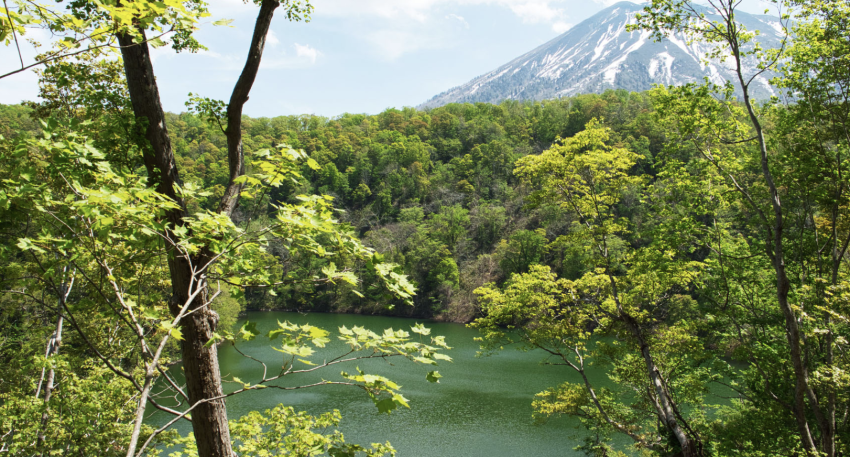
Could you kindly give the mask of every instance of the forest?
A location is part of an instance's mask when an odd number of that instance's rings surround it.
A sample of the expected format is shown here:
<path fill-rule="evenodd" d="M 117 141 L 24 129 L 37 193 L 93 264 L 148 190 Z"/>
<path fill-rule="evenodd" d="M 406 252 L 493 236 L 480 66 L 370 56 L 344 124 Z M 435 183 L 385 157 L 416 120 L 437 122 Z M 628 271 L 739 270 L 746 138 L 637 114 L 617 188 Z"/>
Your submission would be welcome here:
<path fill-rule="evenodd" d="M 778 50 L 750 45 L 755 34 L 734 22 L 735 1 L 711 0 L 718 16 L 706 19 L 689 0 L 654 0 L 633 27 L 660 37 L 679 29 L 725 53 L 740 79 L 718 86 L 707 81 L 637 93 L 618 90 L 545 101 L 456 104 L 425 110 L 392 108 L 375 115 L 248 117 L 244 113 L 274 12 L 287 21 L 308 21 L 314 6 L 301 0 L 257 0 L 258 16 L 248 57 L 228 102 L 189 93 L 185 113 L 163 111 L 149 47 L 167 45 L 190 52 L 204 48 L 191 34 L 207 5 L 194 1 L 43 4 L 13 0 L 0 36 L 9 47 L 27 27 L 47 27 L 67 38 L 38 58 L 40 100 L 0 108 L 0 455 L 396 456 L 391 443 L 352 444 L 337 429 L 340 412 L 312 415 L 284 405 L 229 418 L 225 399 L 255 389 L 296 390 L 333 385 L 367 397 L 381 414 L 410 406 L 397 382 L 349 364 L 374 358 L 419 367 L 429 383 L 440 382 L 439 366 L 451 362 L 450 345 L 424 325 L 376 332 L 356 326 L 329 329 L 283 322 L 267 333 L 240 317 L 246 311 L 277 310 L 390 315 L 462 323 L 478 330 L 482 354 L 517 348 L 541 351 L 573 377 L 528 399 L 538 419 L 564 415 L 579 419 L 584 435 L 575 450 L 590 456 L 850 456 L 850 197 L 847 192 L 850 162 L 850 6 L 840 0 L 794 0 L 782 20 L 790 39 Z M 218 349 L 226 345 L 263 368 L 259 379 L 229 378 L 219 370 Z M 264 337 L 283 358 L 280 369 L 242 352 L 240 344 Z M 774 72 L 777 95 L 770 100 L 751 99 L 748 86 L 763 72 Z M 153 409 L 171 418 L 162 427 L 145 421 Z M 588 375 L 590 369 L 602 369 L 612 384 L 600 385 Z M 171 425 L 189 422 L 193 433 L 181 436 Z M 330 358 L 325 351 L 333 340 L 345 348 Z M 745 69 L 743 58 L 758 58 L 758 69 Z M 320 381 L 299 381 L 312 373 L 323 373 Z"/>
<path fill-rule="evenodd" d="M 621 90 L 537 103 L 506 102 L 501 104 L 451 105 L 424 112 L 413 109 L 391 109 L 374 116 L 346 114 L 334 119 L 309 116 L 243 119 L 243 146 L 246 154 L 270 150 L 281 144 L 304 151 L 316 162 L 315 169 L 303 163 L 298 171 L 304 179 L 269 190 L 269 200 L 294 202 L 297 195 L 325 195 L 333 197 L 333 205 L 344 212 L 339 216 L 361 239 L 407 275 L 418 290 L 411 307 L 375 294 L 362 297 L 345 292 L 346 284 L 279 285 L 272 290 L 248 288 L 239 306 L 249 309 L 306 309 L 341 312 L 387 313 L 468 322 L 476 315 L 474 290 L 489 282 L 501 283 L 513 273 L 526 273 L 532 264 L 547 264 L 561 276 L 576 280 L 587 270 L 577 253 L 556 241 L 570 232 L 571 220 L 557 202 L 529 203 L 533 189 L 513 173 L 518 159 L 549 149 L 558 138 L 568 138 L 583 130 L 592 119 L 603 119 L 612 133 L 610 142 L 643 155 L 631 172 L 637 175 L 653 175 L 652 158 L 662 150 L 665 136 L 653 119 L 654 107 L 649 93 L 629 93 Z M 210 193 L 191 202 L 197 210 L 213 210 L 227 183 L 226 138 L 217 124 L 205 121 L 202 116 L 188 112 L 166 115 L 182 177 Z M 33 120 L 45 107 L 4 106 L 3 125 L 13 126 L 17 135 L 38 136 L 39 124 Z M 287 261 L 284 274 L 300 278 L 315 274 L 331 262 L 305 258 Z M 643 210 L 633 203 L 622 207 L 632 214 Z M 340 266 L 362 273 L 363 266 L 353 263 Z M 223 312 L 233 316 L 238 310 Z"/>

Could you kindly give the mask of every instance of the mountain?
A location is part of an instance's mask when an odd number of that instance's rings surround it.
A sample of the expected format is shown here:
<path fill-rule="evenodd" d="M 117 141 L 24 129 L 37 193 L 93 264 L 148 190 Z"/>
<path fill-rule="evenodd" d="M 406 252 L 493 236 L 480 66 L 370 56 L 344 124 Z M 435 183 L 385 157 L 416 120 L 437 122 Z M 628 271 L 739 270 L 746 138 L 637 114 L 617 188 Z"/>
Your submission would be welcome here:
<path fill-rule="evenodd" d="M 436 96 L 422 104 L 420 108 L 434 107 L 455 102 L 482 102 L 497 103 L 505 99 L 528 100 L 541 100 L 592 92 L 599 93 L 607 89 L 625 89 L 631 91 L 643 91 L 651 88 L 652 84 L 679 85 L 691 82 L 702 82 L 706 76 L 714 83 L 722 84 L 727 80 L 736 80 L 731 61 L 712 60 L 707 65 L 702 62 L 704 54 L 712 48 L 704 43 L 689 43 L 683 34 L 674 34 L 659 42 L 653 41 L 647 31 L 626 31 L 627 25 L 636 23 L 635 15 L 643 10 L 643 6 L 629 2 L 620 2 L 599 12 L 556 38 L 494 70 Z M 758 42 L 765 48 L 778 46 L 783 36 L 781 25 L 776 17 L 736 12 L 736 18 L 749 30 L 759 30 Z M 767 98 L 776 93 L 769 83 L 770 74 L 757 76 L 751 88 L 755 98 Z M 745 62 L 746 74 L 755 74 L 755 62 L 751 59 Z M 704 13 L 710 18 L 717 15 L 705 8 Z"/>

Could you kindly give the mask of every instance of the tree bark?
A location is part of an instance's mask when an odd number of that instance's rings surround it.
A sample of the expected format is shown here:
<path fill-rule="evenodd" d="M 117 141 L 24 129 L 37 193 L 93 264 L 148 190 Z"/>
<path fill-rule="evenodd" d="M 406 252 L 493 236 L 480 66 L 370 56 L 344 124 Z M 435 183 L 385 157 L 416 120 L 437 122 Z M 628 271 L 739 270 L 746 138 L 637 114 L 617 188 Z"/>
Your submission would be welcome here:
<path fill-rule="evenodd" d="M 240 194 L 244 186 L 233 181 L 245 173 L 245 167 L 242 140 L 241 121 L 244 104 L 248 101 L 250 92 L 258 72 L 265 44 L 266 38 L 274 12 L 280 5 L 279 0 L 263 0 L 260 7 L 247 59 L 239 78 L 233 90 L 228 106 L 226 115 L 227 126 L 225 132 L 227 139 L 229 167 L 230 172 L 228 185 L 220 202 L 219 211 L 224 214 L 231 215 L 236 206 Z"/>
<path fill-rule="evenodd" d="M 119 33 L 118 38 L 121 48 L 127 82 L 134 113 L 137 119 L 147 121 L 145 137 L 151 145 L 145 149 L 144 161 L 148 174 L 149 183 L 159 192 L 173 199 L 181 207 L 166 213 L 167 221 L 174 226 L 184 225 L 183 219 L 186 215 L 185 205 L 177 194 L 177 187 L 180 181 L 151 64 L 149 49 L 146 43 L 134 43 L 130 35 Z M 188 394 L 191 403 L 223 396 L 221 384 L 216 345 L 204 346 L 212 338 L 217 320 L 216 314 L 207 308 L 201 309 L 206 303 L 206 294 L 198 294 L 188 308 L 194 312 L 180 322 L 183 335 L 181 347 Z M 224 399 L 203 402 L 196 407 L 192 417 L 193 430 L 200 457 L 233 457 Z M 191 295 L 190 285 L 198 280 L 197 269 L 206 265 L 206 254 L 190 259 L 172 252 L 167 256 L 172 286 L 171 311 L 175 314 Z M 171 233 L 172 239 L 177 238 Z"/>
<path fill-rule="evenodd" d="M 56 327 L 47 344 L 45 357 L 48 361 L 51 357 L 58 355 L 62 342 L 62 335 L 64 324 L 64 316 L 61 311 L 65 309 L 67 299 L 70 294 L 74 284 L 74 279 L 72 275 L 69 282 L 65 276 L 58 287 L 58 307 Z M 50 416 L 49 405 L 55 385 L 55 367 L 52 365 L 47 374 L 46 384 L 44 388 L 44 399 L 45 409 L 41 418 L 41 428 L 37 438 L 39 447 L 43 446 L 46 440 L 45 431 Z M 46 371 L 42 368 L 42 374 L 34 397 L 38 399 Z M 67 274 L 70 270 L 66 265 L 63 273 Z"/>
<path fill-rule="evenodd" d="M 784 252 L 784 214 L 780 196 L 769 167 L 767 146 L 762 125 L 753 107 L 747 84 L 744 77 L 737 37 L 730 39 L 736 64 L 737 73 L 743 94 L 744 104 L 757 136 L 762 173 L 770 193 L 770 201 L 774 214 L 773 226 L 764 227 L 768 233 L 765 242 L 765 250 L 772 263 L 776 276 L 776 294 L 778 305 L 785 319 L 786 337 L 789 344 L 789 353 L 795 376 L 794 413 L 798 428 L 804 448 L 809 455 L 817 455 L 818 453 L 807 419 L 806 397 L 808 396 L 812 409 L 818 418 L 822 418 L 818 400 L 809 384 L 808 368 L 803 359 L 802 348 L 802 339 L 796 315 L 788 300 L 791 283 L 787 275 Z M 828 434 L 829 430 L 820 430 Z"/>
<path fill-rule="evenodd" d="M 192 416 L 193 431 L 200 457 L 229 457 L 233 456 L 222 388 L 216 345 L 205 345 L 213 336 L 219 317 L 205 305 L 209 301 L 205 290 L 191 301 L 189 314 L 180 323 L 183 336 L 181 344 L 183 365 L 187 384 L 187 394 L 191 404 L 210 399 L 195 407 Z M 152 66 L 147 43 L 134 43 L 131 36 L 121 33 L 118 37 L 121 47 L 129 93 L 136 118 L 147 121 L 145 136 L 151 147 L 145 151 L 144 159 L 150 185 L 179 204 L 180 208 L 169 212 L 166 217 L 171 226 L 182 226 L 187 212 L 184 203 L 177 194 L 177 186 L 181 185 Z M 279 0 L 262 0 L 246 62 L 228 105 L 226 134 L 228 143 L 229 182 L 219 207 L 221 213 L 230 216 L 237 204 L 243 185 L 234 181 L 245 173 L 241 126 L 242 112 L 258 71 L 267 35 L 274 12 L 280 5 Z M 168 257 L 173 296 L 169 305 L 174 316 L 191 297 L 193 284 L 197 284 L 213 255 L 203 248 L 201 253 L 190 259 L 172 252 Z M 175 233 L 168 233 L 176 242 Z"/>
<path fill-rule="evenodd" d="M 743 72 L 739 31 L 734 21 L 734 5 L 730 4 L 724 14 L 726 25 L 725 39 L 729 45 L 735 62 L 735 69 L 743 96 L 743 101 L 757 138 L 762 175 L 770 193 L 770 202 L 774 215 L 772 226 L 765 221 L 765 250 L 772 263 L 776 276 L 776 294 L 777 302 L 785 320 L 786 336 L 790 349 L 789 353 L 795 376 L 794 406 L 793 411 L 803 447 L 808 455 L 820 455 L 808 424 L 806 399 L 808 398 L 812 411 L 815 415 L 822 433 L 829 435 L 832 431 L 823 429 L 825 420 L 817 397 L 811 387 L 809 381 L 808 367 L 804 360 L 802 346 L 802 338 L 796 315 L 788 300 L 791 283 L 787 275 L 784 248 L 784 211 L 779 193 L 769 166 L 768 150 L 763 128 L 754 107 L 749 91 L 749 84 Z M 832 457 L 834 453 L 827 456 Z"/>
<path fill-rule="evenodd" d="M 654 404 L 660 421 L 669 432 L 673 434 L 680 446 L 682 457 L 702 457 L 702 445 L 698 438 L 690 435 L 681 425 L 676 413 L 676 407 L 651 353 L 650 349 L 640 325 L 634 317 L 626 312 L 620 301 L 616 279 L 610 272 L 610 264 L 606 264 L 606 273 L 612 286 L 612 293 L 620 319 L 637 340 L 641 354 L 646 366 L 646 371 L 655 394 Z M 606 262 L 608 262 L 607 253 L 607 241 L 603 238 L 604 251 L 606 252 Z"/>
<path fill-rule="evenodd" d="M 44 401 L 45 408 L 41 418 L 41 428 L 38 434 L 38 445 L 40 449 L 45 444 L 46 440 L 45 430 L 50 416 L 49 405 L 55 385 L 55 367 L 51 366 L 48 372 L 44 390 Z M 64 320 L 63 316 L 60 311 L 57 318 L 56 329 L 49 340 L 47 345 L 46 356 L 48 360 L 52 357 L 58 355 L 60 347 L 62 343 L 62 335 Z M 59 299 L 64 303 L 64 296 Z M 35 396 L 38 397 L 38 391 Z"/>

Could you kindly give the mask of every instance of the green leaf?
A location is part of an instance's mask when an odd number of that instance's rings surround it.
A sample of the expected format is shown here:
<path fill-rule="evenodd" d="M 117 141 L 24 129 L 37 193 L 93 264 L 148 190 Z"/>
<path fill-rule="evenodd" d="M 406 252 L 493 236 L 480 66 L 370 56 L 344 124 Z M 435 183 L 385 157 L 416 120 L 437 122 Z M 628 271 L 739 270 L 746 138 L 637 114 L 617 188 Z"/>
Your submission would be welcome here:
<path fill-rule="evenodd" d="M 27 238 L 21 238 L 17 244 L 20 249 L 25 251 L 32 250 L 37 252 L 44 253 L 45 251 L 39 247 L 34 244 L 31 239 Z"/>
<path fill-rule="evenodd" d="M 233 27 L 229 25 L 235 20 L 233 19 L 221 19 L 213 22 L 211 23 L 215 26 L 226 26 Z"/>
<path fill-rule="evenodd" d="M 156 48 L 165 46 L 166 44 L 161 38 L 157 37 L 152 39 L 148 40 L 148 42 L 152 47 Z"/>
<path fill-rule="evenodd" d="M 205 349 L 210 347 L 218 342 L 223 340 L 222 336 L 216 333 L 215 332 L 212 336 L 204 345 Z"/>
<path fill-rule="evenodd" d="M 389 414 L 398 407 L 398 404 L 390 398 L 386 398 L 381 400 L 375 401 L 375 405 L 377 406 L 379 413 L 385 413 Z"/>
<path fill-rule="evenodd" d="M 251 341 L 259 334 L 255 322 L 247 321 L 243 325 L 240 330 L 240 337 L 246 341 Z"/>
<path fill-rule="evenodd" d="M 429 335 L 431 331 L 429 328 L 424 327 L 424 325 L 420 323 L 418 323 L 410 328 L 412 332 L 422 335 Z"/>

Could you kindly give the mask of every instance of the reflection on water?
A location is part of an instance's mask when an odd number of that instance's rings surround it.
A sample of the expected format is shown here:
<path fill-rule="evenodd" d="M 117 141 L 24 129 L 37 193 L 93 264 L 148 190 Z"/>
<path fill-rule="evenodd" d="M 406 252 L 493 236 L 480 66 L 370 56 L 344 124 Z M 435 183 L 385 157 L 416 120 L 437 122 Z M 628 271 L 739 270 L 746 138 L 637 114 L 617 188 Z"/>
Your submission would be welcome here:
<path fill-rule="evenodd" d="M 434 367 L 415 364 L 403 359 L 371 360 L 331 367 L 320 373 L 286 380 L 285 385 L 306 384 L 324 379 L 341 380 L 340 371 L 353 372 L 357 366 L 369 373 L 384 375 L 402 386 L 402 393 L 410 402 L 411 409 L 400 408 L 388 415 L 379 413 L 369 398 L 359 389 L 346 386 L 322 386 L 294 391 L 264 389 L 242 393 L 227 400 L 228 415 L 233 419 L 253 410 L 265 410 L 280 403 L 316 414 L 339 408 L 343 417 L 340 427 L 348 442 L 362 444 L 390 441 L 402 457 L 473 457 L 562 456 L 581 455 L 573 451 L 582 433 L 576 421 L 568 418 L 553 419 L 542 425 L 533 424 L 531 402 L 535 393 L 568 380 L 578 382 L 579 378 L 566 367 L 542 365 L 545 353 L 508 350 L 489 357 L 475 357 L 479 346 L 473 340 L 478 332 L 458 324 L 426 323 L 434 335 L 444 335 L 451 349 L 448 353 L 455 361 Z M 261 335 L 276 327 L 278 320 L 302 324 L 307 323 L 333 331 L 342 326 L 363 326 L 377 332 L 389 327 L 408 330 L 416 321 L 410 319 L 334 314 L 303 314 L 279 312 L 254 312 L 246 317 L 256 323 Z M 226 346 L 220 349 L 221 372 L 226 380 L 235 376 L 247 382 L 257 381 L 262 374 L 262 366 L 238 354 L 232 347 Z M 261 336 L 252 341 L 240 343 L 239 349 L 265 362 L 270 374 L 280 367 L 282 355 L 272 349 L 268 338 Z M 330 358 L 346 350 L 341 342 L 335 341 L 312 359 Z M 443 376 L 438 384 L 426 382 L 425 373 L 436 368 Z M 163 424 L 167 417 L 158 413 L 150 417 L 151 424 Z M 225 382 L 225 391 L 232 391 L 241 386 Z M 191 430 L 186 423 L 178 429 L 185 434 Z"/>

